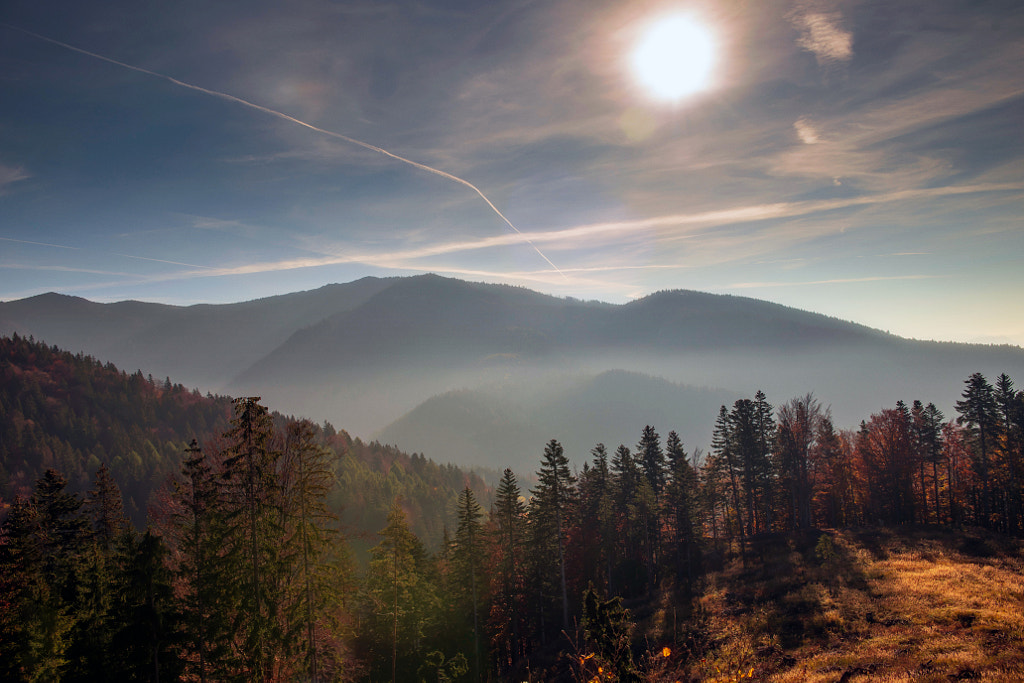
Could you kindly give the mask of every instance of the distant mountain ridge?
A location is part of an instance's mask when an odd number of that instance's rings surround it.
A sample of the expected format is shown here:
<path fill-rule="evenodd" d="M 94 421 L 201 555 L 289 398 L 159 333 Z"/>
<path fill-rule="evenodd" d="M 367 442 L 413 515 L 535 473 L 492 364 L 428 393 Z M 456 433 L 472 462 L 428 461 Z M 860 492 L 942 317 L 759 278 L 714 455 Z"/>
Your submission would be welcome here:
<path fill-rule="evenodd" d="M 834 410 L 837 426 L 850 426 L 900 399 L 944 400 L 955 395 L 970 372 L 1024 376 L 1024 349 L 911 341 L 850 322 L 748 298 L 687 291 L 663 291 L 622 305 L 557 298 L 520 287 L 469 282 L 432 275 L 385 279 L 372 278 L 243 303 L 181 307 L 135 302 L 100 304 L 53 294 L 0 304 L 0 335 L 15 331 L 160 377 L 170 376 L 187 385 L 238 395 L 259 395 L 279 410 L 330 421 L 364 437 L 377 433 L 430 398 L 455 391 L 507 384 L 542 391 L 553 375 L 597 376 L 611 370 L 624 370 L 681 385 L 715 387 L 746 397 L 761 388 L 775 404 L 811 391 Z M 619 400 L 613 388 L 604 388 L 609 403 Z M 655 425 L 665 433 L 676 425 Z M 941 406 L 951 417 L 952 405 Z"/>
<path fill-rule="evenodd" d="M 673 429 L 697 445 L 709 442 L 719 405 L 732 403 L 742 396 L 725 390 L 680 385 L 655 377 L 615 369 L 596 375 L 558 375 L 546 377 L 544 389 L 539 392 L 533 382 L 505 382 L 476 388 L 452 391 L 430 398 L 379 432 L 376 438 L 404 450 L 409 444 L 439 460 L 499 469 L 510 464 L 527 464 L 536 461 L 548 440 L 555 438 L 580 461 L 599 442 L 604 443 L 610 453 L 621 443 L 633 448 L 646 424 L 659 425 L 663 438 Z"/>

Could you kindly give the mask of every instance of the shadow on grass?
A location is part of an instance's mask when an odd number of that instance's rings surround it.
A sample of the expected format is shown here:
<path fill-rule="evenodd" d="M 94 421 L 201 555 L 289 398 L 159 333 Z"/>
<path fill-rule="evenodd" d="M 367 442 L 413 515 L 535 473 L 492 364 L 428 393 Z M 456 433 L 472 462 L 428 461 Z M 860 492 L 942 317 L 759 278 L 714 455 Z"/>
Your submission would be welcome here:
<path fill-rule="evenodd" d="M 773 642 L 779 649 L 790 651 L 812 643 L 826 644 L 833 639 L 848 637 L 852 622 L 836 614 L 833 598 L 841 591 L 868 591 L 868 582 L 858 558 L 826 531 L 810 531 L 802 534 L 765 534 L 747 540 L 747 567 L 736 567 L 737 574 L 725 596 L 726 614 L 746 620 L 760 640 Z"/>

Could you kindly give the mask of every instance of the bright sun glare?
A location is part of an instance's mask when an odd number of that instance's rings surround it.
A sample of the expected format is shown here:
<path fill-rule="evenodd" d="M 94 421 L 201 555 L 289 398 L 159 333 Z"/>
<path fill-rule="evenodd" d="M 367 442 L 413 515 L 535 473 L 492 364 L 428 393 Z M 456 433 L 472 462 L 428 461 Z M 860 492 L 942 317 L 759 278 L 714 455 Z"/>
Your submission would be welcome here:
<path fill-rule="evenodd" d="M 642 32 L 630 56 L 630 64 L 634 77 L 653 97 L 663 100 L 675 101 L 706 88 L 709 84 L 716 58 L 716 45 L 710 30 L 704 25 L 690 16 L 683 14 L 673 14 L 654 21 Z"/>

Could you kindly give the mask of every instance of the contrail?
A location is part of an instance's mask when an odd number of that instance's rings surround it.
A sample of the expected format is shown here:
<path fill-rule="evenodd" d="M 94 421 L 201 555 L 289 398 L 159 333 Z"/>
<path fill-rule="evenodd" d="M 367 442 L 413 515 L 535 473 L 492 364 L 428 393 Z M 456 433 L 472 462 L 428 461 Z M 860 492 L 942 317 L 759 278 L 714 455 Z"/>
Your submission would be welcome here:
<path fill-rule="evenodd" d="M 502 221 L 517 234 L 545 261 L 564 278 L 568 279 L 562 271 L 522 232 L 503 214 L 477 186 L 466 180 L 447 172 L 412 160 L 393 153 L 385 149 L 336 132 L 321 128 L 286 114 L 226 93 L 205 88 L 179 80 L 167 75 L 113 59 L 1 21 L 0 25 L 43 41 L 131 70 L 165 80 L 179 86 L 236 103 L 293 123 L 327 136 L 333 137 L 378 153 L 427 172 L 437 175 L 464 186 L 475 192 Z"/>

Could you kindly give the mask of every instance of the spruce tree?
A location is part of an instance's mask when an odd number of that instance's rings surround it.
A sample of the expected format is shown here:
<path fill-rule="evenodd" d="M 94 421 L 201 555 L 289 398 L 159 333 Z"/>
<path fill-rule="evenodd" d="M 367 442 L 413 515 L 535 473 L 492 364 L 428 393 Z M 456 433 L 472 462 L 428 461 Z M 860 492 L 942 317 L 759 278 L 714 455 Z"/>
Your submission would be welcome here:
<path fill-rule="evenodd" d="M 283 638 L 279 628 L 281 600 L 279 589 L 281 550 L 284 537 L 284 521 L 277 467 L 280 452 L 273 448 L 273 425 L 267 408 L 259 403 L 259 397 L 235 399 L 234 427 L 224 436 L 229 443 L 223 463 L 225 521 L 229 530 L 226 538 L 239 589 L 238 608 L 235 614 L 236 647 L 246 676 L 256 681 L 264 681 L 272 676 Z"/>
<path fill-rule="evenodd" d="M 499 662 L 503 671 L 512 668 L 523 652 L 524 625 L 523 620 L 525 609 L 524 545 L 526 538 L 526 509 L 515 474 L 506 467 L 496 490 L 494 508 L 491 518 L 493 525 L 493 545 L 497 558 L 497 573 L 491 577 L 494 606 L 492 610 L 490 623 Z"/>
<path fill-rule="evenodd" d="M 468 604 L 463 607 L 463 614 L 467 606 L 471 614 L 473 644 L 472 659 L 474 679 L 479 681 L 481 673 L 480 660 L 480 631 L 479 620 L 480 585 L 483 575 L 482 520 L 483 514 L 472 490 L 467 485 L 460 494 L 457 505 L 457 513 L 458 523 L 452 557 L 453 573 L 458 586 L 462 586 L 462 593 L 469 587 Z"/>
<path fill-rule="evenodd" d="M 961 395 L 963 400 L 956 402 L 956 409 L 960 414 L 957 422 L 965 427 L 972 447 L 974 468 L 982 486 L 981 497 L 980 524 L 987 527 L 991 525 L 990 457 L 997 430 L 998 420 L 997 406 L 993 388 L 981 373 L 974 373 L 965 383 L 966 387 Z"/>
<path fill-rule="evenodd" d="M 312 683 L 321 680 L 321 659 L 328 654 L 318 652 L 318 632 L 328 629 L 332 621 L 326 617 L 340 597 L 334 594 L 338 581 L 335 567 L 329 562 L 333 549 L 340 548 L 342 542 L 332 524 L 336 517 L 328 510 L 326 498 L 335 482 L 331 452 L 316 443 L 314 425 L 307 420 L 290 422 L 287 427 L 280 467 L 285 533 L 279 561 L 283 577 L 280 590 L 286 594 L 282 632 L 288 652 L 297 651 L 299 656 L 295 674 L 301 670 Z"/>
<path fill-rule="evenodd" d="M 685 574 L 688 589 L 693 583 L 694 556 L 696 549 L 696 529 L 697 511 L 695 503 L 697 484 L 696 472 L 691 465 L 680 438 L 675 431 L 671 431 L 666 440 L 666 452 L 669 463 L 669 476 L 664 498 L 664 508 L 672 530 L 674 545 L 673 556 L 675 560 L 677 582 L 682 580 Z"/>
<path fill-rule="evenodd" d="M 574 478 L 569 469 L 569 463 L 559 442 L 552 438 L 545 447 L 540 469 L 537 473 L 538 485 L 534 491 L 530 511 L 531 521 L 539 532 L 537 540 L 555 552 L 561 597 L 562 629 L 569 628 L 569 608 L 565 565 L 566 547 L 570 513 L 575 495 Z"/>
<path fill-rule="evenodd" d="M 175 551 L 174 575 L 183 592 L 180 600 L 182 647 L 189 654 L 185 658 L 188 676 L 203 683 L 209 680 L 219 680 L 221 675 L 238 667 L 232 645 L 234 630 L 232 623 L 236 610 L 238 586 L 228 553 L 226 514 L 221 495 L 222 480 L 216 474 L 207 456 L 193 439 L 185 454 L 181 480 L 175 482 L 172 497 L 174 505 L 168 537 Z"/>

